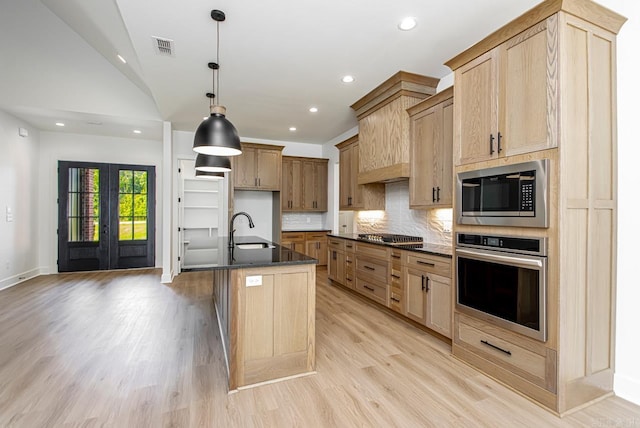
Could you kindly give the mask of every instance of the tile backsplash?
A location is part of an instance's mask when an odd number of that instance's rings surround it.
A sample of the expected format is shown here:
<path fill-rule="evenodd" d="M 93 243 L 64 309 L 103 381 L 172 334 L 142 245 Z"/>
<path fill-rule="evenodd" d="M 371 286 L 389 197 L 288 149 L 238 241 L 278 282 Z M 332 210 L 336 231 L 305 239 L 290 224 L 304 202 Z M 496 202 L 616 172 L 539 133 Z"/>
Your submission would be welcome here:
<path fill-rule="evenodd" d="M 286 212 L 282 214 L 282 231 L 291 230 L 321 230 L 326 229 L 325 224 L 325 218 L 326 214 L 313 212 L 295 213 Z"/>
<path fill-rule="evenodd" d="M 408 180 L 386 184 L 386 211 L 361 211 L 355 215 L 356 229 L 355 233 L 393 233 L 417 236 L 422 236 L 425 241 L 438 244 L 451 245 L 452 209 L 415 210 L 409 209 L 409 187 Z"/>

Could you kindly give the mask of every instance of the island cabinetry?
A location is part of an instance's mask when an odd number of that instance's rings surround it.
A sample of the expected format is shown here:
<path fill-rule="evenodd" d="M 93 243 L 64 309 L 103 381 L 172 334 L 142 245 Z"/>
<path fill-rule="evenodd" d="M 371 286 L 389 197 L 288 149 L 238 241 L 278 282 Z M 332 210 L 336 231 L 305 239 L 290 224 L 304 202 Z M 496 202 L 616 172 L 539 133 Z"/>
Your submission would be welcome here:
<path fill-rule="evenodd" d="M 419 103 L 408 110 L 410 116 L 411 144 L 411 170 L 409 182 L 410 208 L 417 208 L 451 207 L 453 194 L 453 86 Z"/>
<path fill-rule="evenodd" d="M 234 188 L 238 190 L 254 190 L 277 191 L 281 191 L 282 171 L 282 154 L 283 146 L 277 146 L 248 143 L 242 143 L 242 155 L 232 157 L 233 165 L 233 170 Z"/>
<path fill-rule="evenodd" d="M 456 121 L 454 129 L 454 158 L 457 165 L 472 163 L 557 147 L 557 125 L 559 104 L 558 89 L 558 15 L 552 15 L 455 70 L 455 109 L 457 117 L 465 117 L 464 121 Z"/>
<path fill-rule="evenodd" d="M 328 257 L 327 264 L 328 278 L 341 284 L 344 284 L 345 280 L 345 265 L 344 240 L 335 238 L 328 238 Z"/>
<path fill-rule="evenodd" d="M 385 210 L 385 185 L 380 183 L 363 185 L 358 184 L 358 175 L 360 151 L 360 147 L 358 141 L 358 134 L 336 145 L 340 152 L 339 157 L 339 202 L 340 210 Z"/>
<path fill-rule="evenodd" d="M 360 150 L 359 169 L 354 172 L 358 174 L 357 184 L 376 183 L 410 178 L 409 158 L 410 148 L 409 128 L 410 124 L 409 116 L 406 110 L 422 100 L 435 94 L 439 79 L 405 72 L 399 71 L 351 106 L 356 113 L 359 123 L 359 136 Z"/>
<path fill-rule="evenodd" d="M 302 264 L 276 267 L 226 270 L 216 270 L 214 277 L 214 299 L 222 334 L 229 371 L 229 389 L 233 390 L 262 382 L 311 372 L 315 371 L 315 264 Z"/>
<path fill-rule="evenodd" d="M 448 338 L 451 338 L 452 309 L 451 264 L 449 260 L 438 257 L 405 252 L 404 257 L 404 276 L 406 280 L 406 316 L 418 322 Z"/>

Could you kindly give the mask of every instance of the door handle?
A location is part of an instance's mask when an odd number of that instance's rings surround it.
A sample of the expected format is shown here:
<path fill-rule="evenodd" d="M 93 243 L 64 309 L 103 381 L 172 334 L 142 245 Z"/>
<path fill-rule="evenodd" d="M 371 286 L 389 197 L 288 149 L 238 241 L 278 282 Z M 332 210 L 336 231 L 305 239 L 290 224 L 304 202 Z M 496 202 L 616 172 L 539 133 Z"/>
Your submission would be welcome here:
<path fill-rule="evenodd" d="M 107 224 L 103 224 L 103 234 L 107 235 L 108 233 L 108 226 Z"/>
<path fill-rule="evenodd" d="M 492 155 L 494 153 L 493 144 L 495 138 L 494 138 L 493 134 L 490 134 L 490 155 Z"/>

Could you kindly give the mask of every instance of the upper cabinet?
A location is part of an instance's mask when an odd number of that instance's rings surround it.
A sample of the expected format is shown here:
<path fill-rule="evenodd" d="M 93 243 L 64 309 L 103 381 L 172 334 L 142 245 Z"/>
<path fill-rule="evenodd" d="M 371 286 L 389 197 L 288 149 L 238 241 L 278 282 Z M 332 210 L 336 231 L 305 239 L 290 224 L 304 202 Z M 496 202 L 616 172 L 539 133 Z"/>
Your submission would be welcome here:
<path fill-rule="evenodd" d="M 557 146 L 558 81 L 557 60 L 558 41 L 557 16 L 551 16 L 456 69 L 455 74 L 455 95 L 457 115 L 466 119 L 458 122 L 454 132 L 454 157 L 456 165 L 479 162 L 501 157 L 543 150 Z M 455 59 L 446 64 L 455 68 Z"/>
<path fill-rule="evenodd" d="M 360 147 L 359 168 L 355 172 L 358 176 L 357 180 L 358 184 L 362 184 L 393 181 L 409 178 L 410 173 L 409 156 L 409 116 L 406 110 L 422 100 L 435 94 L 439 79 L 400 71 L 384 82 L 364 97 L 351 106 L 355 111 L 359 121 L 359 141 Z"/>
<path fill-rule="evenodd" d="M 281 191 L 281 185 L 282 151 L 284 147 L 280 146 L 267 145 L 248 143 L 242 143 L 242 155 L 232 157 L 233 164 L 232 164 L 234 183 L 234 188 L 240 190 L 254 190 L 277 191 Z"/>
<path fill-rule="evenodd" d="M 284 156 L 282 159 L 282 210 L 289 212 L 306 212 L 310 211 L 327 212 L 327 199 L 328 159 L 292 157 Z"/>
<path fill-rule="evenodd" d="M 379 183 L 362 185 L 358 183 L 358 173 L 360 152 L 358 138 L 358 134 L 336 145 L 340 152 L 339 163 L 339 210 L 385 210 L 385 191 L 384 184 Z"/>
<path fill-rule="evenodd" d="M 453 146 L 453 86 L 408 109 L 410 117 L 410 170 L 411 176 L 409 180 L 410 198 L 410 208 L 452 207 L 453 188 L 452 154 Z"/>

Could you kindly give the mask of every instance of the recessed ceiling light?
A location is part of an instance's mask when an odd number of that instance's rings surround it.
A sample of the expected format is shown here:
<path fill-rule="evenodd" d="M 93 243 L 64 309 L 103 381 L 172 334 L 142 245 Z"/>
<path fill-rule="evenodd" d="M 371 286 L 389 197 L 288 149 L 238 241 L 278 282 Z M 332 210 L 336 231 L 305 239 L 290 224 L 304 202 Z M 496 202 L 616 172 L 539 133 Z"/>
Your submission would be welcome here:
<path fill-rule="evenodd" d="M 312 107 L 308 110 L 313 113 L 314 113 L 318 112 L 318 108 L 316 107 Z"/>
<path fill-rule="evenodd" d="M 297 130 L 297 128 L 295 127 L 290 127 L 289 130 L 292 131 L 292 132 Z"/>
<path fill-rule="evenodd" d="M 141 130 L 136 130 L 138 129 L 134 130 L 133 129 L 133 133 L 137 134 L 141 134 L 142 133 Z"/>
<path fill-rule="evenodd" d="M 119 54 L 117 54 L 118 59 L 123 63 L 125 64 L 128 62 Z"/>
<path fill-rule="evenodd" d="M 399 30 L 407 31 L 411 30 L 416 27 L 417 23 L 416 19 L 413 17 L 406 17 L 402 19 L 402 20 L 398 25 Z"/>
<path fill-rule="evenodd" d="M 65 125 L 64 123 L 60 122 L 56 122 L 55 125 L 60 127 L 64 127 Z"/>
<path fill-rule="evenodd" d="M 342 77 L 341 81 L 344 83 L 351 83 L 355 80 L 353 76 L 349 75 L 345 75 L 347 76 Z"/>

